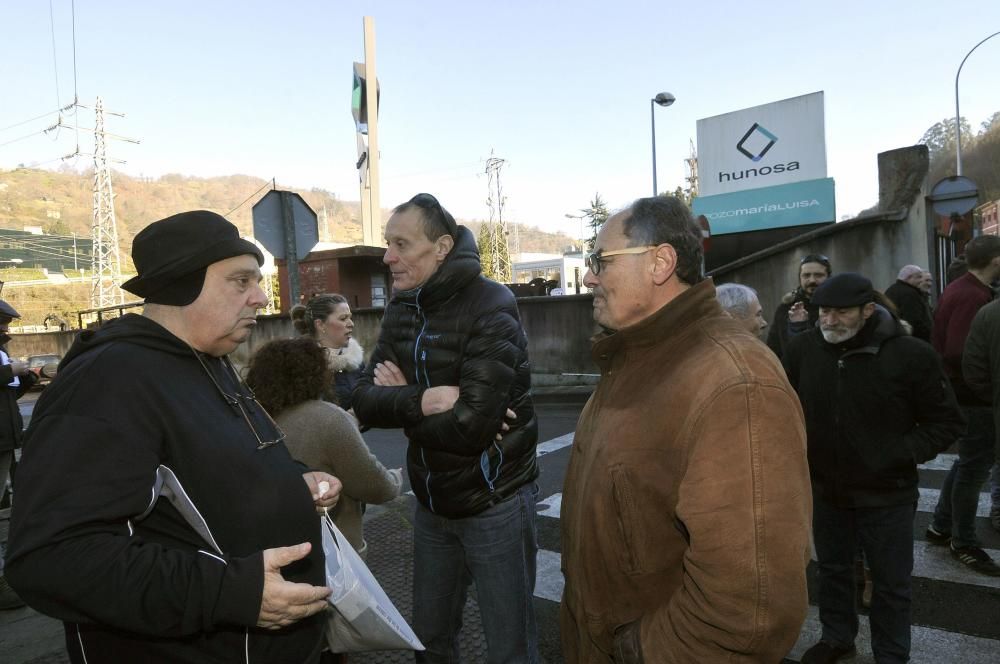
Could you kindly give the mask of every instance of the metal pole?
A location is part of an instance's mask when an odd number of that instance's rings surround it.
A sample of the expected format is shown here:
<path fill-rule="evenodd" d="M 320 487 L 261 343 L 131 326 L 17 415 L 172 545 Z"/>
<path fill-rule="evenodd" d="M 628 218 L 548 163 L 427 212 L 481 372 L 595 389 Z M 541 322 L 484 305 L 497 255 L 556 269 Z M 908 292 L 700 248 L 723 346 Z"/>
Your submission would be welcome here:
<path fill-rule="evenodd" d="M 300 292 L 297 253 L 295 230 L 292 209 L 291 192 L 279 191 L 281 204 L 282 222 L 284 236 L 286 268 L 288 273 L 289 293 L 288 310 L 298 304 Z"/>
<path fill-rule="evenodd" d="M 363 228 L 363 240 L 366 245 L 377 246 L 381 244 L 382 228 L 380 201 L 380 178 L 378 136 L 378 108 L 379 104 L 376 65 L 375 27 L 373 17 L 365 16 L 363 20 L 364 30 L 364 40 L 367 113 L 368 142 L 367 149 L 368 180 L 366 193 L 370 202 L 370 216 L 368 222 Z"/>
<path fill-rule="evenodd" d="M 658 195 L 657 182 L 657 165 L 656 152 L 655 129 L 654 99 L 650 99 L 651 125 L 652 149 L 652 163 L 653 185 L 653 195 L 654 197 Z"/>
<path fill-rule="evenodd" d="M 988 36 L 975 45 L 964 57 L 958 69 L 955 79 L 955 97 L 956 115 L 955 119 L 956 131 L 956 175 L 961 176 L 962 172 L 961 145 L 961 130 L 959 104 L 959 77 L 962 69 L 969 56 L 981 45 L 988 40 L 1000 34 L 1000 30 Z"/>

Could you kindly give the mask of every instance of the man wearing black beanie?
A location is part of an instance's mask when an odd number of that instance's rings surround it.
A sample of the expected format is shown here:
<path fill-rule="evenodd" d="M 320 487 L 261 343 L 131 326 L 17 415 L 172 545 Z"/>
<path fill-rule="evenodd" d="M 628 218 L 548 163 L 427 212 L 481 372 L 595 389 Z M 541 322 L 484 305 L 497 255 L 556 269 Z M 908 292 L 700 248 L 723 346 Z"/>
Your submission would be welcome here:
<path fill-rule="evenodd" d="M 910 580 L 913 564 L 913 523 L 918 495 L 917 465 L 931 459 L 951 444 L 964 422 L 935 351 L 926 342 L 907 335 L 898 320 L 877 303 L 871 281 L 858 273 L 843 273 L 826 280 L 813 294 L 812 301 L 819 309 L 819 327 L 791 339 L 782 359 L 790 382 L 798 394 L 805 413 L 809 464 L 813 490 L 813 531 L 819 574 L 819 605 L 822 639 L 803 655 L 802 664 L 831 664 L 853 653 L 858 624 L 855 602 L 854 560 L 859 544 L 872 573 L 873 591 L 870 614 L 873 653 L 877 662 L 908 662 L 910 650 Z"/>
<path fill-rule="evenodd" d="M 308 472 L 287 453 L 281 432 L 237 374 L 226 356 L 247 340 L 256 324 L 256 313 L 267 301 L 260 287 L 262 255 L 255 245 L 241 238 L 236 227 L 216 213 L 195 210 L 155 222 L 135 236 L 132 255 L 139 274 L 122 286 L 147 301 L 142 315 L 129 314 L 79 336 L 34 410 L 19 471 L 19 488 L 12 513 L 6 574 L 11 586 L 36 610 L 63 620 L 70 662 L 318 662 L 323 644 L 323 612 L 326 607 L 325 566 L 316 509 L 335 505 L 341 483 L 326 473 Z"/>

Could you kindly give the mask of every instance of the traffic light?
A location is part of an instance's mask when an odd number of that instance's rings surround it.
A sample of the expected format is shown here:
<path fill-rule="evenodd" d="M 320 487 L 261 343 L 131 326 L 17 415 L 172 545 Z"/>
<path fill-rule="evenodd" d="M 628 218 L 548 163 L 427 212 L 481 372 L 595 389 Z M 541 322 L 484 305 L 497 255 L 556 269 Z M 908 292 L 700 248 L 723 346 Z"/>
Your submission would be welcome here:
<path fill-rule="evenodd" d="M 364 73 L 365 65 L 361 63 L 354 62 L 353 67 L 352 106 L 352 112 L 358 132 L 364 134 L 368 134 L 368 107 L 366 89 L 366 82 Z M 376 86 L 378 101 L 380 103 L 380 86 L 376 79 Z"/>

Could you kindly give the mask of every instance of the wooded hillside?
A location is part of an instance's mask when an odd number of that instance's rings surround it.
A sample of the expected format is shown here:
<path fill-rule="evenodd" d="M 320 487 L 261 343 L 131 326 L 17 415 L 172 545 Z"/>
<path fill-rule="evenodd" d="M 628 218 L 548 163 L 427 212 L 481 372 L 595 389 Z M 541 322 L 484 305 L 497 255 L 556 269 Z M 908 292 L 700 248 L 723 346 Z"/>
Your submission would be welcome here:
<path fill-rule="evenodd" d="M 225 215 L 247 235 L 252 234 L 251 206 L 270 189 L 270 182 L 256 177 L 241 175 L 207 178 L 170 174 L 157 178 L 135 178 L 114 172 L 115 211 L 123 256 L 127 255 L 133 236 L 151 222 L 184 210 L 207 209 Z M 92 197 L 93 171 L 77 172 L 67 168 L 56 171 L 23 168 L 9 171 L 0 170 L 0 228 L 21 229 L 26 226 L 40 226 L 49 234 L 89 236 L 92 219 Z M 339 200 L 330 191 L 294 189 L 319 215 L 320 241 L 347 243 L 361 243 L 360 203 Z M 527 252 L 559 253 L 574 242 L 568 235 L 543 232 L 536 228 L 519 226 L 521 250 Z M 479 220 L 457 220 L 478 232 Z M 389 210 L 383 210 L 383 218 L 387 218 Z"/>

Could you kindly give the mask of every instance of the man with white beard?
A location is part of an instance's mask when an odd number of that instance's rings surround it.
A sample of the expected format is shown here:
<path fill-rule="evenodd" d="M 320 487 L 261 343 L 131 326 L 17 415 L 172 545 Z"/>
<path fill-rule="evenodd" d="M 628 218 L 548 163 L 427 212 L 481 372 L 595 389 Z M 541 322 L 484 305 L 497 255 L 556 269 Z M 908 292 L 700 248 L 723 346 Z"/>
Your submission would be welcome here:
<path fill-rule="evenodd" d="M 911 575 L 913 564 L 913 522 L 918 496 L 917 467 L 948 447 L 963 429 L 962 416 L 936 353 L 930 345 L 907 334 L 890 312 L 876 303 L 871 281 L 859 274 L 845 273 L 827 279 L 814 293 L 811 302 L 819 307 L 819 328 L 792 338 L 782 359 L 790 382 L 800 397 L 806 420 L 808 456 L 814 498 L 813 529 L 819 576 L 819 603 L 822 639 L 803 655 L 802 664 L 833 663 L 853 654 L 858 625 L 855 598 L 854 561 L 859 545 L 872 572 L 873 588 L 870 616 L 873 654 L 877 663 L 908 662 L 910 649 Z"/>

